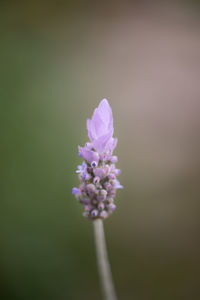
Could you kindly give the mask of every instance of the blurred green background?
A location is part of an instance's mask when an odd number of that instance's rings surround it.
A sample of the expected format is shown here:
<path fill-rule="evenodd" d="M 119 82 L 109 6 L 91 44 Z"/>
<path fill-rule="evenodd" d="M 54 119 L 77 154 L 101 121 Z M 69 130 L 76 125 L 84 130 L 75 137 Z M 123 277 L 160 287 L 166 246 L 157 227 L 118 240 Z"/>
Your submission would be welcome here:
<path fill-rule="evenodd" d="M 115 132 L 119 142 L 116 152 L 119 158 L 118 166 L 123 170 L 120 179 L 125 188 L 117 193 L 117 210 L 105 223 L 106 236 L 113 274 L 119 299 L 128 300 L 177 300 L 200 299 L 199 189 L 200 169 L 200 141 L 199 137 L 200 89 L 199 81 L 200 71 L 199 6 L 197 1 L 170 2 L 164 1 L 103 2 L 37 1 L 0 1 L 0 48 L 1 152 L 0 251 L 0 271 L 1 299 L 28 300 L 101 299 L 96 263 L 92 224 L 81 216 L 81 208 L 71 193 L 72 187 L 79 185 L 75 170 L 81 159 L 77 156 L 77 145 L 83 145 L 87 140 L 86 121 L 102 98 L 107 97 L 113 109 Z"/>

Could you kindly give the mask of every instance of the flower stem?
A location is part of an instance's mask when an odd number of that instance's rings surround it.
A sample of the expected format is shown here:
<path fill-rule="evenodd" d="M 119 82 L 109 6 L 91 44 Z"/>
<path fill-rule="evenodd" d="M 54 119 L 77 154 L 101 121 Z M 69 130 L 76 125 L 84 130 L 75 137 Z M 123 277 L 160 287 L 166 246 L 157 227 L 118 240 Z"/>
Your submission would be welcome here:
<path fill-rule="evenodd" d="M 112 275 L 108 258 L 105 239 L 104 231 L 103 222 L 101 219 L 97 219 L 93 221 L 94 227 L 94 234 L 96 247 L 97 257 L 98 266 L 100 279 L 101 280 L 101 284 L 105 300 L 117 300 L 117 299 L 112 278 Z"/>

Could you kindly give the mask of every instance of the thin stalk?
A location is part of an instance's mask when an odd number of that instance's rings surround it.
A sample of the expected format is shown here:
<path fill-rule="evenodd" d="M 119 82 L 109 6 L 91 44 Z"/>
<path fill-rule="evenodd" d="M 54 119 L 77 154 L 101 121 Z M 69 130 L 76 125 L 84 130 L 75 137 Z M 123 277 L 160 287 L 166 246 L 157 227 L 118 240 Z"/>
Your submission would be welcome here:
<path fill-rule="evenodd" d="M 105 300 L 117 300 L 117 299 L 112 278 L 112 275 L 108 258 L 106 244 L 104 232 L 103 222 L 101 219 L 97 219 L 93 221 L 94 227 L 94 233 L 96 248 L 98 266 L 100 279 L 104 297 Z"/>

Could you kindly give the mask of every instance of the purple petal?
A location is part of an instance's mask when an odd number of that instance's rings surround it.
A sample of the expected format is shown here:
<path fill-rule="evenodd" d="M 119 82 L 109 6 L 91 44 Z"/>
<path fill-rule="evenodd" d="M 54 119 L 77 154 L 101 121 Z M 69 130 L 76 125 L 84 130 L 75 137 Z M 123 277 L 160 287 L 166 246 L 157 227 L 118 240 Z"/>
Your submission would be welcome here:
<path fill-rule="evenodd" d="M 96 137 L 97 138 L 103 135 L 108 131 L 108 127 L 107 124 L 104 123 L 99 114 L 97 109 L 96 108 L 92 119 L 92 123 L 94 127 L 95 131 Z"/>
<path fill-rule="evenodd" d="M 118 189 L 123 189 L 123 187 L 117 179 L 116 182 L 115 188 Z"/>
<path fill-rule="evenodd" d="M 112 211 L 114 211 L 116 209 L 116 205 L 112 203 L 110 205 L 109 203 L 108 209 Z"/>
<path fill-rule="evenodd" d="M 91 142 L 95 139 L 94 138 L 91 128 L 91 120 L 89 119 L 87 119 L 87 124 L 88 136 Z"/>
<path fill-rule="evenodd" d="M 87 168 L 87 164 L 84 162 L 83 161 L 82 165 L 78 165 L 76 172 L 77 173 L 81 173 L 85 172 L 86 168 Z"/>
<path fill-rule="evenodd" d="M 74 187 L 72 190 L 72 194 L 78 195 L 79 193 L 80 195 L 80 190 L 78 188 Z"/>
<path fill-rule="evenodd" d="M 104 210 L 100 213 L 100 217 L 103 218 L 103 219 L 108 217 L 108 213 Z"/>
<path fill-rule="evenodd" d="M 102 152 L 106 151 L 106 146 L 112 136 L 113 132 L 112 130 L 108 132 L 105 135 L 101 136 L 97 139 L 93 141 L 93 145 L 95 149 L 98 153 L 102 153 Z"/>
<path fill-rule="evenodd" d="M 118 162 L 118 157 L 116 156 L 112 156 L 110 160 L 113 164 L 114 163 Z"/>
<path fill-rule="evenodd" d="M 89 118 L 87 121 L 87 125 L 88 135 L 91 142 L 92 142 L 99 139 L 97 138 L 104 136 L 109 132 L 110 132 L 112 137 L 113 133 L 113 130 L 114 132 L 113 125 L 113 119 L 111 107 L 106 99 L 104 99 L 100 102 L 99 107 L 95 109 L 91 121 Z"/>
<path fill-rule="evenodd" d="M 85 144 L 85 148 L 88 148 L 86 149 L 91 150 L 93 146 L 92 143 L 86 142 Z"/>
<path fill-rule="evenodd" d="M 113 125 L 112 109 L 111 108 L 107 100 L 108 99 L 103 99 L 100 103 L 98 107 L 98 112 L 100 117 L 104 123 L 106 126 L 107 124 L 107 128 L 111 129 L 110 127 L 114 126 Z"/>
<path fill-rule="evenodd" d="M 93 210 L 91 213 L 92 217 L 96 217 L 98 215 L 98 211 L 97 210 Z"/>
<path fill-rule="evenodd" d="M 118 142 L 117 138 L 110 138 L 107 144 L 106 143 L 105 151 L 109 151 L 110 153 L 111 156 L 117 144 L 117 140 Z"/>
<path fill-rule="evenodd" d="M 94 161 L 98 163 L 99 159 L 99 157 L 98 153 L 87 149 L 79 146 L 79 150 L 82 155 L 83 158 L 90 163 Z"/>
<path fill-rule="evenodd" d="M 117 176 L 121 174 L 121 170 L 119 169 L 115 169 L 115 173 Z"/>
<path fill-rule="evenodd" d="M 96 128 L 95 124 L 96 124 L 97 121 L 98 123 L 98 116 L 97 107 L 94 111 L 90 124 L 91 136 L 92 134 L 93 139 L 96 139 L 97 137 Z"/>
<path fill-rule="evenodd" d="M 96 176 L 100 178 L 102 178 L 106 177 L 106 175 L 105 171 L 101 168 L 95 168 L 97 169 L 93 169 L 95 170 L 93 171 L 95 175 Z"/>

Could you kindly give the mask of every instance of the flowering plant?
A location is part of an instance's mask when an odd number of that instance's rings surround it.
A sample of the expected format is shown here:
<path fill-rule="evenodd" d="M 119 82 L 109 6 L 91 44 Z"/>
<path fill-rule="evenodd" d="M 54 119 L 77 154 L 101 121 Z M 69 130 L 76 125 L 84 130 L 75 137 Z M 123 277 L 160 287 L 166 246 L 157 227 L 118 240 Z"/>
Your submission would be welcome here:
<path fill-rule="evenodd" d="M 113 134 L 114 132 L 112 110 L 107 100 L 103 99 L 94 111 L 92 118 L 87 120 L 87 124 L 88 136 L 91 142 L 87 142 L 84 147 L 78 147 L 79 151 L 79 155 L 83 160 L 82 165 L 79 165 L 76 172 L 81 182 L 79 188 L 74 187 L 71 192 L 75 195 L 77 199 L 84 207 L 83 215 L 87 218 L 93 220 L 98 218 L 105 219 L 116 209 L 116 205 L 114 203 L 114 199 L 117 189 L 123 188 L 117 178 L 121 170 L 116 168 L 115 164 L 118 160 L 117 156 L 113 156 L 113 151 L 117 144 L 117 138 L 113 138 Z"/>
<path fill-rule="evenodd" d="M 87 120 L 87 128 L 90 141 L 86 143 L 84 147 L 78 147 L 79 151 L 79 155 L 83 160 L 82 165 L 79 165 L 76 172 L 81 182 L 78 188 L 74 187 L 71 192 L 75 195 L 77 199 L 84 207 L 83 215 L 87 218 L 93 221 L 98 264 L 100 277 L 105 300 L 115 300 L 117 299 L 112 278 L 107 252 L 102 219 L 107 218 L 115 209 L 114 199 L 117 189 L 123 188 L 117 178 L 121 171 L 115 167 L 115 163 L 118 161 L 117 156 L 113 156 L 113 151 L 117 144 L 117 139 L 112 137 L 114 132 L 112 110 L 107 100 L 103 99 L 94 111 L 92 118 Z"/>

